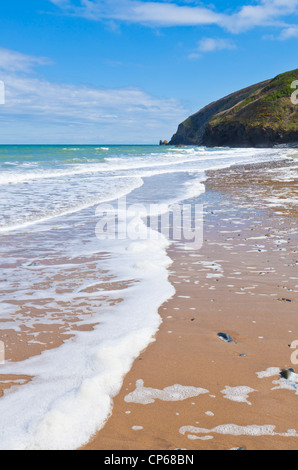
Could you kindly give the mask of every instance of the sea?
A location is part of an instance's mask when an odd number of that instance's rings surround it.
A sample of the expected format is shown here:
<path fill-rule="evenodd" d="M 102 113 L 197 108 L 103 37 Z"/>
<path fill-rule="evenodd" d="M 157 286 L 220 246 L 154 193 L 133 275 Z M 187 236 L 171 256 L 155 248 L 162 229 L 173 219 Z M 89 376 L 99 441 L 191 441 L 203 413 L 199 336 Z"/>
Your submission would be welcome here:
<path fill-rule="evenodd" d="M 201 202 L 207 171 L 238 165 L 279 162 L 292 157 L 293 149 L 243 149 L 130 145 L 74 146 L 0 146 L 0 337 L 5 347 L 5 361 L 0 367 L 0 384 L 18 378 L 0 400 L 0 449 L 40 449 L 65 450 L 78 449 L 103 427 L 113 411 L 113 398 L 119 393 L 125 376 L 138 356 L 152 341 L 161 324 L 159 307 L 176 293 L 168 278 L 172 264 L 167 250 L 174 242 L 183 249 L 183 240 L 173 239 L 162 232 L 159 217 L 170 213 L 172 208 L 192 201 Z M 14 360 L 14 351 L 22 346 L 23 356 Z M 154 226 L 147 223 L 150 218 L 158 220 Z"/>

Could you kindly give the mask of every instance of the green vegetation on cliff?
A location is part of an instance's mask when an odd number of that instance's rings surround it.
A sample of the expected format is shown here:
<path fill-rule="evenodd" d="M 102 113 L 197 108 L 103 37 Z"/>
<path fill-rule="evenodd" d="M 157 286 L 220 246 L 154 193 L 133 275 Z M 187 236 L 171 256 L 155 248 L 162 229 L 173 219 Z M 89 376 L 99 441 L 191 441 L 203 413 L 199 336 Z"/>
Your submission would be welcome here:
<path fill-rule="evenodd" d="M 291 86 L 294 81 L 298 79 L 298 68 L 296 70 L 279 75 L 275 78 L 258 84 L 235 93 L 209 105 L 180 124 L 177 132 L 170 141 L 170 145 L 194 145 L 244 147 L 269 147 L 280 144 L 298 143 L 298 106 L 292 103 L 291 96 L 294 91 Z"/>

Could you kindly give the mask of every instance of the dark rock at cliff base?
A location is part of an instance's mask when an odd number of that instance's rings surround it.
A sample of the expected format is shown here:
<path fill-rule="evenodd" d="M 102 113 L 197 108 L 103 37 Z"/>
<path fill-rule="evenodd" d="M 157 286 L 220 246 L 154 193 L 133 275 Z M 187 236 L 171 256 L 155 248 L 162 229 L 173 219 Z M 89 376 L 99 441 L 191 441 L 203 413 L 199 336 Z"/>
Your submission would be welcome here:
<path fill-rule="evenodd" d="M 178 126 L 178 130 L 169 143 L 171 145 L 201 145 L 211 147 L 272 147 L 276 145 L 289 145 L 294 146 L 298 144 L 298 106 L 292 96 L 295 91 L 294 83 L 298 78 L 298 68 L 296 70 L 279 75 L 274 78 L 241 90 L 207 106 L 197 113 L 191 116 Z"/>

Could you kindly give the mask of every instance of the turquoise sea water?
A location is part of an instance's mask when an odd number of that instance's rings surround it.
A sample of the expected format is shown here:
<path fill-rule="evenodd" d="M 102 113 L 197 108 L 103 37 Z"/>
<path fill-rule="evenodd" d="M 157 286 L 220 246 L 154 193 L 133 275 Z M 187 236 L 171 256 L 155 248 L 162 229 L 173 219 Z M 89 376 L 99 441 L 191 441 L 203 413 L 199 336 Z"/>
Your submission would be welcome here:
<path fill-rule="evenodd" d="M 205 171 L 212 168 L 220 168 L 236 163 L 254 162 L 279 158 L 281 151 L 273 150 L 182 148 L 158 146 L 0 146 L 0 233 L 22 228 L 59 216 L 66 215 L 127 194 L 137 187 L 142 186 L 145 178 L 147 182 L 151 178 L 152 191 L 151 196 L 154 201 L 162 202 L 168 199 L 168 193 L 175 197 L 184 192 L 186 184 L 194 179 L 201 180 Z M 148 203 L 150 198 L 147 193 Z"/>

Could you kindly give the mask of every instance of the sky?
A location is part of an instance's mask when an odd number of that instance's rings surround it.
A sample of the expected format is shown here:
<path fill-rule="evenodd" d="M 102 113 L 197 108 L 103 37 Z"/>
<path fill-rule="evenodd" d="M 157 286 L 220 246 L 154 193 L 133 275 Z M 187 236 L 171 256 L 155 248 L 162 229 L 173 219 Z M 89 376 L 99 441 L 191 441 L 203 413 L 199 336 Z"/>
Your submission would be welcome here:
<path fill-rule="evenodd" d="M 297 67 L 298 13 L 298 0 L 237 0 L 207 2 L 187 0 L 12 0 L 2 3 L 0 18 L 0 144 L 156 144 L 161 139 L 169 140 L 176 131 L 179 123 L 206 105 L 231 93 Z M 1 84 L 5 86 L 5 104 L 1 99 Z"/>

